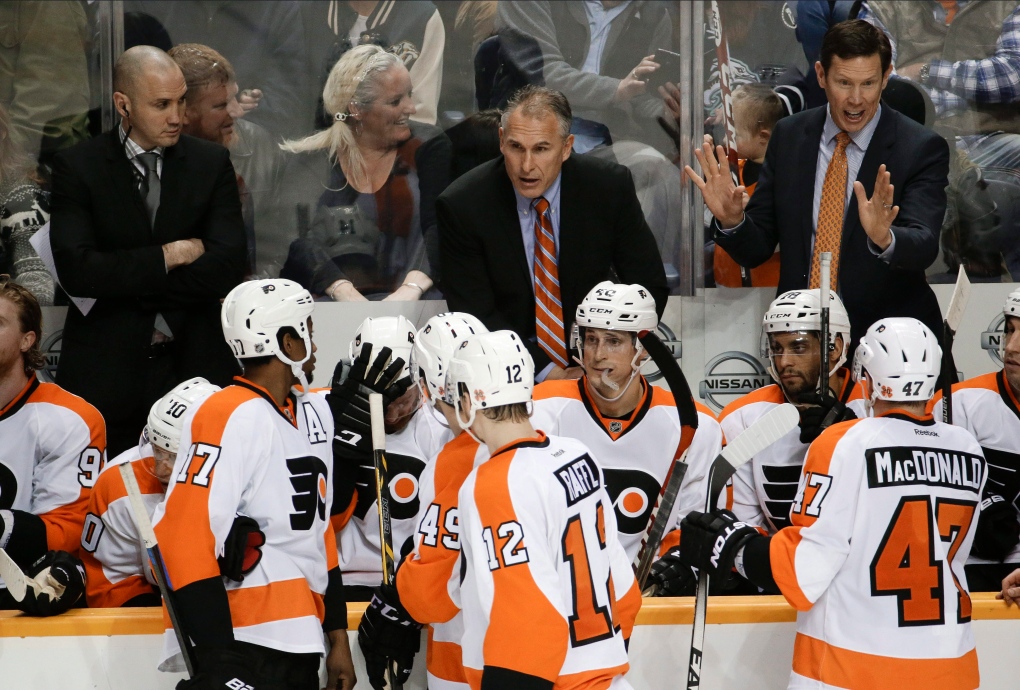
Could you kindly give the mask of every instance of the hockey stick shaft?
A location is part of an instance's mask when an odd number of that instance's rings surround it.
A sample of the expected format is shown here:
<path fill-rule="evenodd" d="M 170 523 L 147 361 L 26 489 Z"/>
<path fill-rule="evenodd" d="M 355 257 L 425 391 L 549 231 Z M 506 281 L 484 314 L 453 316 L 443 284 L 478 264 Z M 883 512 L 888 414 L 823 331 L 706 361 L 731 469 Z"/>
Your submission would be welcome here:
<path fill-rule="evenodd" d="M 386 444 L 383 396 L 373 392 L 369 397 L 371 426 L 376 485 L 376 493 L 380 524 L 380 546 L 383 584 L 395 586 L 395 573 L 396 567 L 393 548 L 388 466 L 385 449 Z M 401 690 L 402 685 L 393 669 L 392 660 L 387 665 L 387 687 L 396 690 Z"/>
<path fill-rule="evenodd" d="M 820 252 L 820 331 L 819 338 L 820 350 L 819 395 L 823 400 L 829 395 L 829 341 L 830 319 L 830 296 L 831 262 L 832 256 L 831 252 Z"/>
<path fill-rule="evenodd" d="M 956 284 L 943 323 L 942 345 L 943 351 L 941 364 L 943 404 L 943 422 L 949 424 L 953 424 L 953 415 L 952 384 L 956 382 L 956 367 L 952 351 L 955 335 L 960 326 L 961 321 L 969 299 L 971 284 L 962 264 L 959 268 Z"/>
<path fill-rule="evenodd" d="M 685 460 L 698 426 L 697 410 L 689 384 L 673 353 L 662 342 L 654 332 L 649 331 L 640 336 L 640 341 L 668 384 L 676 406 L 681 426 L 681 435 L 674 457 L 674 462 L 663 485 L 636 560 L 636 576 L 640 590 L 644 591 L 644 585 L 667 529 L 670 518 L 688 467 Z"/>
<path fill-rule="evenodd" d="M 142 499 L 142 495 L 131 462 L 125 462 L 117 467 L 126 488 L 135 522 L 150 562 L 151 568 L 159 588 L 187 670 L 190 677 L 195 678 L 195 667 L 190 639 L 183 627 L 176 606 L 171 585 L 151 521 Z"/>
<path fill-rule="evenodd" d="M 711 6 L 713 21 L 716 25 L 715 42 L 719 76 L 722 109 L 725 125 L 725 143 L 732 174 L 736 177 L 737 169 L 736 127 L 733 112 L 731 85 L 731 70 L 728 44 L 722 20 L 720 2 L 716 0 L 712 0 Z"/>
<path fill-rule="evenodd" d="M 799 420 L 799 414 L 794 406 L 788 403 L 779 406 L 764 415 L 730 442 L 720 455 L 714 460 L 709 472 L 705 512 L 709 512 L 717 506 L 723 489 L 736 470 L 770 445 L 784 436 L 796 427 Z M 687 684 L 688 690 L 700 687 L 703 656 L 709 582 L 708 573 L 700 572 L 697 586 Z"/>

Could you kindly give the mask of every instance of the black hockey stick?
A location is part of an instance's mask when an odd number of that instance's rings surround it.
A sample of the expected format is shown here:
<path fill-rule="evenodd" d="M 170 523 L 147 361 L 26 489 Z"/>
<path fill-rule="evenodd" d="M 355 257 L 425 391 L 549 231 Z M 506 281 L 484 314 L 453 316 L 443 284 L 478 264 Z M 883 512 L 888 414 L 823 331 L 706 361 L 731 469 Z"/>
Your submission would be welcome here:
<path fill-rule="evenodd" d="M 382 562 L 382 578 L 383 584 L 396 586 L 395 573 L 396 567 L 393 548 L 390 506 L 389 477 L 385 448 L 386 444 L 385 433 L 383 396 L 377 393 L 370 393 L 369 399 L 377 500 L 380 523 L 380 547 Z M 387 663 L 387 687 L 393 690 L 401 690 L 403 686 L 393 669 L 391 663 Z"/>
<path fill-rule="evenodd" d="M 778 406 L 760 418 L 730 442 L 714 460 L 709 472 L 706 505 L 706 513 L 714 509 L 725 486 L 736 470 L 760 452 L 795 428 L 799 421 L 799 413 L 793 405 L 787 403 Z M 700 572 L 697 586 L 687 685 L 688 690 L 700 687 L 703 655 L 709 581 L 708 573 Z"/>
<path fill-rule="evenodd" d="M 658 497 L 636 560 L 635 571 L 640 591 L 644 591 L 645 583 L 667 529 L 669 520 L 687 470 L 686 456 L 698 427 L 698 416 L 692 393 L 686 378 L 672 353 L 651 330 L 638 337 L 640 341 L 665 378 L 675 402 L 681 426 L 681 436 L 674 456 L 674 460 Z"/>
<path fill-rule="evenodd" d="M 150 518 L 142 499 L 142 495 L 131 462 L 125 462 L 117 466 L 127 491 L 135 523 L 149 558 L 152 570 L 158 585 L 186 667 L 190 677 L 195 678 L 195 670 L 193 654 L 190 638 L 182 626 L 174 599 L 174 594 Z"/>
<path fill-rule="evenodd" d="M 830 304 L 831 252 L 820 252 L 820 332 L 819 336 L 820 346 L 819 395 L 823 404 L 825 399 L 829 394 L 829 341 L 830 319 Z"/>
<path fill-rule="evenodd" d="M 952 395 L 951 385 L 956 382 L 956 369 L 952 351 L 955 335 L 959 327 L 970 296 L 971 284 L 962 264 L 959 268 L 957 280 L 943 324 L 942 343 L 943 350 L 941 363 L 942 379 L 943 423 L 953 424 Z"/>

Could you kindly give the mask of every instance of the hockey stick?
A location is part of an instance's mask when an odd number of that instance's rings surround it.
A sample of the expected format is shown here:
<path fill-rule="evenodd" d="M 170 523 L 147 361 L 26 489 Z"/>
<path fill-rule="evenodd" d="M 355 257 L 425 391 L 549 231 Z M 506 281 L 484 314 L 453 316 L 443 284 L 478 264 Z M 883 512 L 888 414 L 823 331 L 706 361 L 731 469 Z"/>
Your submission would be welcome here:
<path fill-rule="evenodd" d="M 709 472 L 706 512 L 713 510 L 718 503 L 719 497 L 727 482 L 737 469 L 763 450 L 795 428 L 799 421 L 799 413 L 793 405 L 786 403 L 768 412 L 740 434 L 715 458 Z M 688 690 L 700 686 L 707 608 L 709 577 L 707 573 L 700 572 L 697 586 L 687 685 Z"/>
<path fill-rule="evenodd" d="M 829 392 L 829 349 L 828 345 L 830 325 L 830 298 L 831 260 L 832 256 L 831 252 L 820 252 L 820 333 L 819 337 L 820 347 L 819 395 L 823 403 Z"/>
<path fill-rule="evenodd" d="M 643 592 L 646 579 L 657 554 L 687 469 L 686 456 L 698 427 L 697 411 L 689 384 L 674 356 L 653 331 L 648 331 L 638 338 L 665 378 L 674 399 L 681 425 L 681 436 L 674 457 L 674 462 L 668 474 L 655 506 L 636 560 L 635 568 L 639 589 Z"/>
<path fill-rule="evenodd" d="M 942 376 L 943 422 L 953 424 L 952 397 L 951 385 L 955 383 L 956 369 L 952 351 L 955 335 L 959 327 L 970 296 L 971 284 L 964 268 L 961 263 L 956 283 L 946 314 L 943 325 L 942 344 Z"/>
<path fill-rule="evenodd" d="M 378 509 L 380 521 L 380 547 L 382 562 L 382 583 L 395 586 L 395 564 L 392 537 L 388 468 L 385 449 L 386 444 L 384 420 L 384 409 L 382 395 L 377 393 L 369 393 L 370 414 Z M 388 662 L 387 667 L 387 687 L 393 690 L 401 690 L 402 686 L 396 674 Z"/>
<path fill-rule="evenodd" d="M 10 557 L 4 549 L 0 548 L 0 575 L 13 598 L 18 602 L 23 601 L 31 582 L 16 563 Z"/>
<path fill-rule="evenodd" d="M 130 461 L 117 466 L 127 491 L 135 523 L 148 557 L 181 652 L 189 677 L 195 678 L 195 668 L 190 640 L 183 628 L 173 598 L 173 591 L 151 521 L 142 499 L 142 495 Z"/>

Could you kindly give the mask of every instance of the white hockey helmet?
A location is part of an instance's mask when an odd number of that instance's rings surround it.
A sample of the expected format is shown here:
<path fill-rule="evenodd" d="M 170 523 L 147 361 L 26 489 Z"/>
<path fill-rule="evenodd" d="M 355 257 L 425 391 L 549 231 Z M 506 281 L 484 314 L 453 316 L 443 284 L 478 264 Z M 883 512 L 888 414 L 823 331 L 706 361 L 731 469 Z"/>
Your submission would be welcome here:
<path fill-rule="evenodd" d="M 1020 289 L 1015 289 L 1006 298 L 1003 308 L 1003 314 L 1008 317 L 1010 316 L 1020 318 Z"/>
<path fill-rule="evenodd" d="M 770 305 L 763 318 L 760 342 L 760 356 L 769 362 L 768 370 L 773 379 L 779 380 L 773 361 L 769 335 L 778 333 L 809 332 L 821 333 L 821 307 L 820 290 L 816 288 L 785 292 L 776 298 Z M 829 351 L 835 350 L 837 336 L 842 337 L 842 348 L 838 361 L 830 371 L 830 376 L 836 372 L 846 361 L 850 340 L 850 323 L 846 309 L 835 291 L 829 291 Z"/>
<path fill-rule="evenodd" d="M 314 302 L 309 292 L 293 281 L 282 279 L 263 279 L 243 282 L 230 291 L 223 303 L 221 310 L 221 324 L 226 341 L 233 351 L 235 357 L 241 359 L 274 355 L 283 362 L 290 365 L 293 373 L 302 383 L 303 389 L 307 388 L 302 366 L 312 355 L 312 344 L 307 322 L 314 309 Z M 305 344 L 305 357 L 299 361 L 290 360 L 281 350 L 278 335 L 281 328 L 292 327 Z"/>
<path fill-rule="evenodd" d="M 901 317 L 882 319 L 873 324 L 862 338 L 856 349 L 853 367 L 854 381 L 864 381 L 864 372 L 868 373 L 872 381 L 871 404 L 878 400 L 888 401 L 927 402 L 933 394 L 940 371 L 942 351 L 937 338 L 926 325 L 914 318 Z"/>
<path fill-rule="evenodd" d="M 603 280 L 589 292 L 576 308 L 575 325 L 581 328 L 593 328 L 639 332 L 654 330 L 659 323 L 654 299 L 649 291 L 640 285 L 634 284 L 618 284 Z"/>
<path fill-rule="evenodd" d="M 184 414 L 193 406 L 201 402 L 221 388 L 200 377 L 195 377 L 179 384 L 151 406 L 144 436 L 154 448 L 160 448 L 171 453 L 178 453 Z"/>
<path fill-rule="evenodd" d="M 464 340 L 450 361 L 445 382 L 444 401 L 454 406 L 459 416 L 461 408 L 459 385 L 463 384 L 469 392 L 470 404 L 467 422 L 461 421 L 461 428 L 468 429 L 473 423 L 478 410 L 531 401 L 534 385 L 534 365 L 532 357 L 516 333 L 506 330 L 473 335 Z"/>
<path fill-rule="evenodd" d="M 487 333 L 488 329 L 474 316 L 463 312 L 449 312 L 432 316 L 418 332 L 410 357 L 410 366 L 420 385 L 423 377 L 429 394 L 433 400 L 444 400 L 446 373 L 450 359 L 467 337 L 474 334 Z"/>
<path fill-rule="evenodd" d="M 368 317 L 362 322 L 349 346 L 349 360 L 351 365 L 360 354 L 364 343 L 372 344 L 372 354 L 373 360 L 382 347 L 389 347 L 392 352 L 392 359 L 403 358 L 404 366 L 398 378 L 409 375 L 409 363 L 416 336 L 414 325 L 402 315 L 396 316 Z"/>

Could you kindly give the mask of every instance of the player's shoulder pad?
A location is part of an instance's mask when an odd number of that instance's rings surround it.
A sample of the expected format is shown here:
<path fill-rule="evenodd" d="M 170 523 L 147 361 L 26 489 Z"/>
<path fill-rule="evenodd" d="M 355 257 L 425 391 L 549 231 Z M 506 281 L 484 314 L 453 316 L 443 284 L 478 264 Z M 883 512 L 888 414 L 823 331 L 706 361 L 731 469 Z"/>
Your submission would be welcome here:
<path fill-rule="evenodd" d="M 66 390 L 54 383 L 40 382 L 36 389 L 31 393 L 26 402 L 33 403 L 51 404 L 71 411 L 81 418 L 92 431 L 102 429 L 105 437 L 105 422 L 100 412 L 84 399 Z"/>
<path fill-rule="evenodd" d="M 707 406 L 702 403 L 695 401 L 695 407 L 698 412 L 714 420 L 718 420 L 718 418 L 714 411 L 713 411 Z"/>
<path fill-rule="evenodd" d="M 580 394 L 578 381 L 573 379 L 565 380 L 546 380 L 536 385 L 533 392 L 533 400 L 536 401 L 554 398 L 563 398 L 576 400 L 580 400 Z"/>
<path fill-rule="evenodd" d="M 781 389 L 777 384 L 773 383 L 748 393 L 727 405 L 718 416 L 718 420 L 721 422 L 728 416 L 743 408 L 755 403 L 768 403 L 781 404 L 787 401 Z"/>

